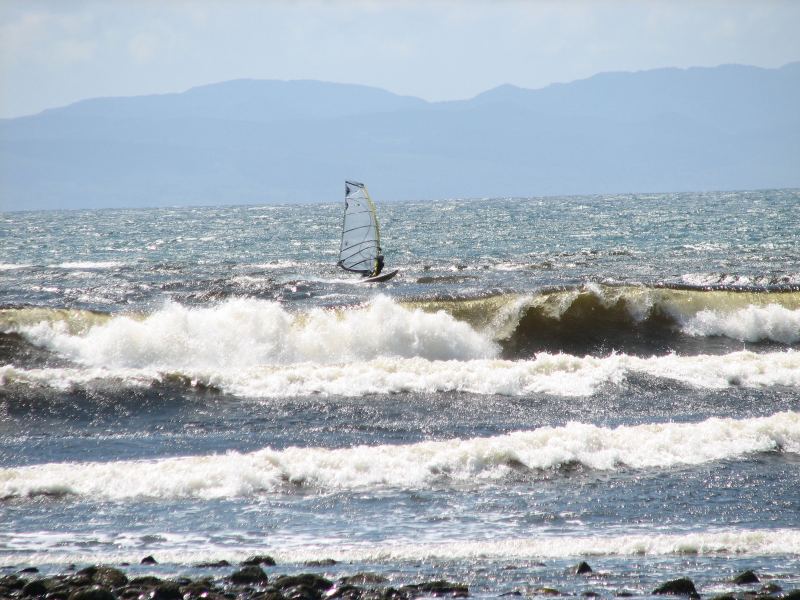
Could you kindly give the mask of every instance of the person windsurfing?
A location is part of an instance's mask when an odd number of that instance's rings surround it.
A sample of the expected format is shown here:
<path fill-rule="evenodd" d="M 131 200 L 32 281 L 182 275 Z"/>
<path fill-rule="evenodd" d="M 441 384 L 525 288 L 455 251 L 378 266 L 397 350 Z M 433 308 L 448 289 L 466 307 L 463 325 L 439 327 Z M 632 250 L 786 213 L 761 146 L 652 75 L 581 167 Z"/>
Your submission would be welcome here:
<path fill-rule="evenodd" d="M 369 275 L 369 277 L 375 277 L 379 275 L 383 269 L 384 265 L 384 258 L 381 252 L 380 248 L 377 249 L 379 253 L 375 258 L 373 271 Z"/>
<path fill-rule="evenodd" d="M 347 179 L 345 183 L 345 197 L 341 239 L 337 266 L 347 271 L 360 274 L 365 282 L 386 281 L 397 275 L 398 269 L 384 274 L 384 259 L 380 242 L 380 230 L 375 206 L 364 184 Z"/>

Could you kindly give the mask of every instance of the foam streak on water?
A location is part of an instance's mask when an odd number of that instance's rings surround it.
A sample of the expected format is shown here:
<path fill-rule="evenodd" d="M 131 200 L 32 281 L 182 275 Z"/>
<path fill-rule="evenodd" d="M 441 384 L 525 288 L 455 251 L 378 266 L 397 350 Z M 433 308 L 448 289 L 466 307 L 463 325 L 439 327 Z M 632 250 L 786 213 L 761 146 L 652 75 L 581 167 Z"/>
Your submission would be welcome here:
<path fill-rule="evenodd" d="M 374 544 L 362 544 L 339 540 L 330 545 L 308 540 L 294 548 L 275 545 L 264 545 L 253 539 L 249 544 L 235 546 L 193 536 L 165 533 L 154 536 L 160 543 L 142 544 L 137 533 L 125 533 L 108 536 L 94 534 L 74 537 L 67 535 L 0 536 L 0 541 L 12 549 L 12 553 L 6 555 L 7 560 L 35 564 L 53 563 L 54 553 L 60 562 L 78 564 L 93 563 L 100 555 L 105 563 L 135 563 L 143 551 L 155 552 L 164 563 L 196 563 L 224 559 L 234 564 L 260 552 L 267 552 L 282 564 L 300 564 L 327 556 L 340 562 L 374 564 L 404 562 L 470 560 L 468 561 L 551 559 L 582 557 L 593 558 L 615 556 L 634 558 L 697 555 L 731 555 L 744 554 L 781 557 L 800 554 L 800 532 L 794 529 L 758 530 L 737 530 L 733 529 L 702 533 L 630 535 L 601 534 L 588 536 L 543 536 L 495 540 L 461 540 L 451 543 L 416 543 L 404 540 L 378 549 Z M 92 552 L 80 551 L 80 545 L 98 548 Z M 243 537 L 248 537 L 245 532 L 235 532 Z"/>

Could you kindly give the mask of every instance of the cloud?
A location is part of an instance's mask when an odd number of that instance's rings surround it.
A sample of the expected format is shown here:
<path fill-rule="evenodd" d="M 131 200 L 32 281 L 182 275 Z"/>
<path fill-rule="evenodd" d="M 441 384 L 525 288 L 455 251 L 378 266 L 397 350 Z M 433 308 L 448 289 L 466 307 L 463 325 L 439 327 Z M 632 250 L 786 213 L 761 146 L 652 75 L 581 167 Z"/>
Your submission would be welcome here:
<path fill-rule="evenodd" d="M 8 19 L 0 28 L 0 52 L 4 57 L 4 69 L 14 65 L 22 65 L 29 63 L 69 65 L 90 60 L 94 57 L 97 47 L 92 15 L 86 14 L 61 14 L 46 10 L 35 10 L 19 13 L 13 18 Z"/>
<path fill-rule="evenodd" d="M 54 47 L 55 51 L 55 57 L 63 63 L 69 64 L 87 61 L 92 59 L 95 55 L 97 44 L 89 40 L 68 40 L 57 43 Z"/>
<path fill-rule="evenodd" d="M 138 64 L 145 64 L 154 60 L 158 55 L 162 45 L 157 34 L 150 32 L 142 32 L 133 36 L 128 45 L 128 50 L 133 61 Z"/>
<path fill-rule="evenodd" d="M 0 0 L 0 117 L 23 114 L 87 97 L 169 92 L 232 78 L 313 79 L 367 84 L 432 100 L 465 98 L 505 82 L 528 88 L 586 77 L 601 71 L 714 65 L 733 62 L 772 67 L 800 59 L 800 38 L 796 33 L 800 2 L 773 0 L 750 3 L 738 0 L 647 0 L 503 0 L 300 0 L 293 2 L 258 0 L 116 0 L 111 2 L 96 0 Z"/>

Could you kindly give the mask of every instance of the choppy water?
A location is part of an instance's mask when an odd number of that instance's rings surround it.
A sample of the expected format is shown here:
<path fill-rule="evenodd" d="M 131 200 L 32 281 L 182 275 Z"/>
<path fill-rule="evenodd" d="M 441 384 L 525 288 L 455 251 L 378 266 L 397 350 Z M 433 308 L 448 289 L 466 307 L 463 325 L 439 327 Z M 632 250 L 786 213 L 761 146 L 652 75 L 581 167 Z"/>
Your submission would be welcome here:
<path fill-rule="evenodd" d="M 728 590 L 733 573 L 752 567 L 787 588 L 800 587 L 800 197 L 797 191 L 753 192 L 379 204 L 387 265 L 402 272 L 387 284 L 365 284 L 335 269 L 341 205 L 322 205 L 12 213 L 0 215 L 0 565 L 36 565 L 55 572 L 72 563 L 135 562 L 148 553 L 160 559 L 156 570 L 194 574 L 193 563 L 269 553 L 286 569 L 309 570 L 302 563 L 330 557 L 341 562 L 321 569 L 340 575 L 374 569 L 401 583 L 432 576 L 463 580 L 477 596 L 553 585 L 564 592 L 648 595 L 657 582 L 689 574 L 705 593 Z M 565 573 L 566 567 L 586 557 L 604 576 L 580 580 Z"/>

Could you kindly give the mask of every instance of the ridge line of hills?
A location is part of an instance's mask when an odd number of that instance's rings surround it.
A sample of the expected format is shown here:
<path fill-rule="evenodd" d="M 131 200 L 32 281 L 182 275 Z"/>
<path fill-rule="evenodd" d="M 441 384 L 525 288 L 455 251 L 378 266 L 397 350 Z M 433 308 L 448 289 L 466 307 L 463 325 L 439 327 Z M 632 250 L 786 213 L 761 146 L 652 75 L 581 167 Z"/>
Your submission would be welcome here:
<path fill-rule="evenodd" d="M 800 61 L 775 69 L 730 65 L 714 67 L 602 73 L 586 79 L 531 90 L 505 84 L 466 100 L 431 102 L 367 86 L 313 81 L 237 80 L 194 87 L 183 93 L 85 100 L 29 116 L 0 120 L 0 209 L 7 210 L 209 204 L 235 204 L 339 200 L 341 182 L 348 177 L 365 181 L 380 200 L 513 196 L 799 187 L 800 179 Z"/>

